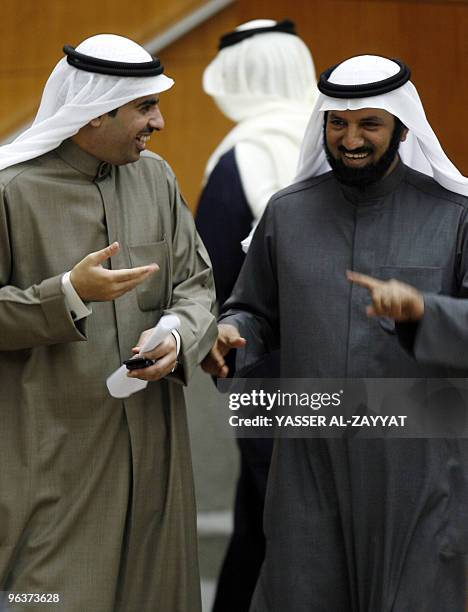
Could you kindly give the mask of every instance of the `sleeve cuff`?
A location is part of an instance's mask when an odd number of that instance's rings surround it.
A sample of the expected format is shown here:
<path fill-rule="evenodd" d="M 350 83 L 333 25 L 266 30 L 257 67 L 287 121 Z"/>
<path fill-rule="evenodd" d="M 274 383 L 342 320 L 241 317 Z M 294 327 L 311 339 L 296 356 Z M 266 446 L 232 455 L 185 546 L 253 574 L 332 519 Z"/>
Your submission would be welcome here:
<path fill-rule="evenodd" d="M 171 329 L 171 334 L 172 334 L 176 342 L 176 356 L 178 357 L 179 355 L 181 343 L 181 340 L 180 335 L 177 330 L 173 329 L 172 331 Z"/>
<path fill-rule="evenodd" d="M 75 290 L 70 279 L 70 271 L 69 271 L 62 275 L 61 283 L 61 287 L 68 308 L 74 321 L 77 321 L 89 316 L 92 312 L 83 302 Z"/>
<path fill-rule="evenodd" d="M 419 326 L 420 322 L 409 321 L 411 322 L 400 322 L 395 324 L 395 328 L 400 345 L 414 358 L 415 356 L 414 351 L 414 347 Z"/>

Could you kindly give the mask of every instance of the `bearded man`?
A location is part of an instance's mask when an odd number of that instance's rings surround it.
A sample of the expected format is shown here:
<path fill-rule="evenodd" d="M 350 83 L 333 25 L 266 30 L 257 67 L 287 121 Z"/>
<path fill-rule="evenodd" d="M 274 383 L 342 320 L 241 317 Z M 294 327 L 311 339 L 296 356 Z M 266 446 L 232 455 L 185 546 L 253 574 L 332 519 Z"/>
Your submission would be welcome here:
<path fill-rule="evenodd" d="M 159 107 L 159 94 L 173 85 L 158 61 L 139 45 L 118 35 L 95 35 L 74 48 L 68 46 L 46 84 L 38 114 L 31 128 L 0 151 L 0 366 L 1 404 L 0 479 L 0 589 L 14 596 L 14 610 L 29 608 L 37 600 L 49 610 L 116 612 L 200 611 L 200 592 L 197 557 L 195 509 L 190 454 L 182 386 L 214 341 L 216 326 L 210 311 L 215 297 L 209 261 L 169 166 L 159 157 L 145 150 L 149 137 L 165 126 Z M 131 376 L 150 382 L 145 389 L 121 401 L 109 395 L 105 379 L 142 345 L 150 329 L 167 313 L 177 314 L 181 328 L 145 356 L 156 361 L 146 369 L 133 370 Z"/>
<path fill-rule="evenodd" d="M 321 92 L 305 135 L 296 183 L 273 196 L 254 235 L 242 272 L 222 315 L 218 341 L 205 362 L 205 369 L 224 377 L 228 370 L 223 356 L 243 343 L 240 333 L 255 333 L 267 349 L 281 346 L 281 373 L 287 378 L 400 378 L 467 377 L 468 254 L 467 235 L 468 182 L 446 157 L 428 123 L 408 69 L 402 62 L 376 56 L 357 56 L 331 68 L 321 75 L 318 87 Z M 331 612 L 460 612 L 464 611 L 468 529 L 465 517 L 468 504 L 467 441 L 434 439 L 348 439 L 278 439 L 275 443 L 265 509 L 266 555 L 251 608 L 252 612 Z"/>

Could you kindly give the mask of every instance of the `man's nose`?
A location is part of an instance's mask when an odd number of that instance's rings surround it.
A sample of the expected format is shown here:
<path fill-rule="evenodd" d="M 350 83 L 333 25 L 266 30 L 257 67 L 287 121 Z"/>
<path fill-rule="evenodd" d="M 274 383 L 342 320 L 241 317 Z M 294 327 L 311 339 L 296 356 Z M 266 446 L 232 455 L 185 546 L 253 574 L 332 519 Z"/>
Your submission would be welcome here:
<path fill-rule="evenodd" d="M 160 110 L 157 105 L 152 111 L 151 117 L 149 119 L 149 126 L 154 130 L 159 131 L 163 129 L 165 125 L 164 119 Z"/>
<path fill-rule="evenodd" d="M 364 144 L 364 139 L 361 130 L 357 127 L 352 126 L 348 126 L 345 134 L 342 140 L 342 144 L 345 148 L 349 150 L 353 150 L 363 146 Z"/>

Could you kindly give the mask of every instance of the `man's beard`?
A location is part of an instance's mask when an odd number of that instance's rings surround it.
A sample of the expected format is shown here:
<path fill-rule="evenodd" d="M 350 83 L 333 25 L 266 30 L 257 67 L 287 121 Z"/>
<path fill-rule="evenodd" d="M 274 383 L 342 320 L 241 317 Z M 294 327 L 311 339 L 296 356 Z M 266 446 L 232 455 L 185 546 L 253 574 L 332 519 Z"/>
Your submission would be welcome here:
<path fill-rule="evenodd" d="M 324 148 L 327 159 L 338 181 L 346 185 L 363 188 L 382 179 L 392 164 L 398 152 L 401 135 L 405 127 L 398 118 L 395 117 L 395 125 L 390 142 L 387 149 L 375 163 L 370 163 L 360 168 L 354 168 L 346 166 L 342 159 L 336 159 L 332 154 L 327 145 L 325 132 L 326 118 L 324 124 Z M 351 150 L 354 154 L 373 152 L 373 148 L 364 146 Z M 352 152 L 340 145 L 337 150 Z"/>

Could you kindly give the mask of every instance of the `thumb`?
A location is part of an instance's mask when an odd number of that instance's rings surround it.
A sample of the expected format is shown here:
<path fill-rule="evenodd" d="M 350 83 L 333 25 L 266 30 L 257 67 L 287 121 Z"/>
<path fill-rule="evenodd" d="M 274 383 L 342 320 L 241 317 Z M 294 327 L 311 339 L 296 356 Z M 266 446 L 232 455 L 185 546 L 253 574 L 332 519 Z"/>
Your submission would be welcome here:
<path fill-rule="evenodd" d="M 246 341 L 247 343 L 246 339 L 240 336 L 236 336 L 238 337 L 231 338 L 228 340 L 230 348 L 240 348 L 246 345 Z"/>
<path fill-rule="evenodd" d="M 90 254 L 91 261 L 96 264 L 100 264 L 118 253 L 120 249 L 119 242 L 113 242 L 112 244 L 105 248 Z"/>
<path fill-rule="evenodd" d="M 236 329 L 235 332 L 228 334 L 223 337 L 219 339 L 219 348 L 222 355 L 226 355 L 231 349 L 235 349 L 243 347 L 246 343 L 246 340 L 240 336 Z"/>

